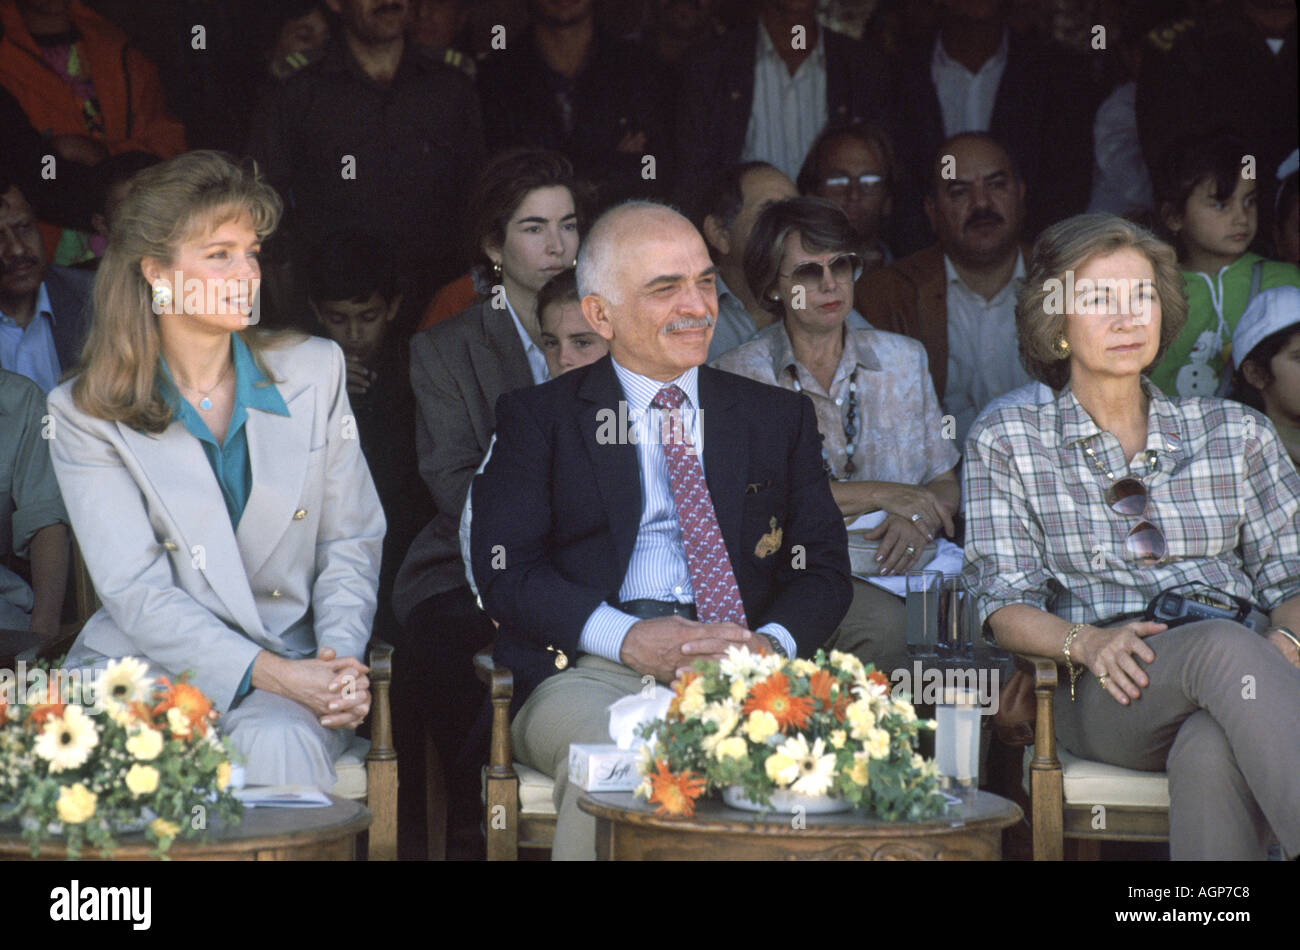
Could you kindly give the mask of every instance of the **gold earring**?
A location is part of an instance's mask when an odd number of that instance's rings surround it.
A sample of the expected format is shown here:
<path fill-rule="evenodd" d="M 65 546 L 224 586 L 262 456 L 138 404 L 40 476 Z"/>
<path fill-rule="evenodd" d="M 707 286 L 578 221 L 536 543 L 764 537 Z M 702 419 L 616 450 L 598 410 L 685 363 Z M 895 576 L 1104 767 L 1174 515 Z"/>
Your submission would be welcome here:
<path fill-rule="evenodd" d="M 1059 359 L 1064 359 L 1068 358 L 1071 352 L 1070 344 L 1064 334 L 1061 334 L 1054 343 L 1053 348 Z"/>
<path fill-rule="evenodd" d="M 502 266 L 500 261 L 494 261 L 492 264 L 492 271 L 495 283 L 501 283 L 502 279 Z"/>

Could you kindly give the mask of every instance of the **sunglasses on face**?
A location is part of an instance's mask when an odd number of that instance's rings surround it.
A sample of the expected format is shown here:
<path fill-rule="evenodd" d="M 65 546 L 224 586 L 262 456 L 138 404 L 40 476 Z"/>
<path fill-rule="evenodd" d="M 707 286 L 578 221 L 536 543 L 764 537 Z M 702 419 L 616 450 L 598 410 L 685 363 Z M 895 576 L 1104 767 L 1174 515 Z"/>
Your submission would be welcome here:
<path fill-rule="evenodd" d="M 838 284 L 847 281 L 854 282 L 861 277 L 863 269 L 861 258 L 855 253 L 844 253 L 833 258 L 828 262 L 810 261 L 802 263 L 793 268 L 791 272 L 782 276 L 798 284 L 811 285 L 819 284 L 828 269 L 834 283 Z"/>
<path fill-rule="evenodd" d="M 1150 503 L 1150 498 L 1146 485 L 1138 478 L 1126 477 L 1112 483 L 1106 491 L 1106 500 L 1111 509 L 1117 513 L 1140 519 L 1129 532 L 1125 542 L 1125 549 L 1139 561 L 1147 565 L 1154 565 L 1163 559 L 1167 552 L 1167 543 L 1162 531 L 1145 517 Z"/>
<path fill-rule="evenodd" d="M 822 179 L 822 186 L 827 192 L 848 193 L 852 187 L 856 185 L 858 192 L 865 194 L 874 194 L 883 190 L 884 186 L 884 179 L 881 175 L 870 173 L 865 173 L 857 176 L 841 175 L 831 175 Z"/>

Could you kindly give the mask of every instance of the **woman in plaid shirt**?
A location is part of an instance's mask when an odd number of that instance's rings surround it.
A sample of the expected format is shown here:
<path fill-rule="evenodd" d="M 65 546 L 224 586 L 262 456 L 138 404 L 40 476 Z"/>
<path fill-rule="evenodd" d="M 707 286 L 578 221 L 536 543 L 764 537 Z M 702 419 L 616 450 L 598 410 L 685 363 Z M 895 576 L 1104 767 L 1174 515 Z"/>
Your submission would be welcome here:
<path fill-rule="evenodd" d="M 1144 377 L 1185 323 L 1187 305 L 1172 249 L 1139 227 L 1112 215 L 1091 214 L 1060 221 L 1040 236 L 1016 308 L 1021 355 L 1028 372 L 1058 392 L 1053 403 L 999 408 L 974 427 L 966 445 L 963 492 L 968 508 L 964 576 L 977 589 L 980 617 L 1007 650 L 1063 658 L 1074 673 L 1055 702 L 1059 742 L 1077 755 L 1130 768 L 1169 772 L 1171 858 L 1261 859 L 1275 833 L 1288 859 L 1300 855 L 1300 642 L 1300 480 L 1268 418 L 1241 405 L 1208 398 L 1170 399 Z M 1200 621 L 1169 630 L 1162 624 L 1133 619 L 1158 592 L 1191 583 L 1253 601 L 1270 616 L 1264 636 L 1230 621 Z"/>

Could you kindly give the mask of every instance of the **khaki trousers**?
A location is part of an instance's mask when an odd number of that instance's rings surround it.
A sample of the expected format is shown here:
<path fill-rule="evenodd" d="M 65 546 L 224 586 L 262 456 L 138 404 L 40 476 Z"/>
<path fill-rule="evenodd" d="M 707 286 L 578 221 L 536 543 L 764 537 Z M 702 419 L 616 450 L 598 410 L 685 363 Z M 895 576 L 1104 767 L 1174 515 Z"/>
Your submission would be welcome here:
<path fill-rule="evenodd" d="M 577 802 L 582 790 L 568 784 L 568 757 L 570 743 L 610 743 L 607 707 L 617 700 L 641 691 L 642 676 L 624 665 L 590 655 L 581 657 L 573 668 L 547 678 L 530 695 L 514 718 L 510 729 L 516 758 L 553 778 L 557 820 L 552 860 L 595 860 L 596 818 L 578 809 Z"/>
<path fill-rule="evenodd" d="M 904 599 L 862 579 L 853 577 L 853 598 L 848 612 L 836 631 L 823 647 L 829 652 L 833 649 L 852 654 L 865 663 L 873 663 L 877 669 L 889 676 L 895 669 L 910 669 L 911 662 L 907 651 Z"/>
<path fill-rule="evenodd" d="M 1124 707 L 1103 690 L 1090 673 L 1078 682 L 1076 703 L 1070 701 L 1068 683 L 1055 695 L 1056 725 L 1061 746 L 1083 757 L 1138 770 L 1166 771 L 1169 779 L 1171 860 L 1261 860 L 1265 858 L 1272 827 L 1288 860 L 1300 854 L 1300 674 L 1270 642 L 1242 625 L 1225 621 L 1200 621 L 1145 638 L 1156 659 L 1144 667 L 1150 681 L 1139 699 Z"/>

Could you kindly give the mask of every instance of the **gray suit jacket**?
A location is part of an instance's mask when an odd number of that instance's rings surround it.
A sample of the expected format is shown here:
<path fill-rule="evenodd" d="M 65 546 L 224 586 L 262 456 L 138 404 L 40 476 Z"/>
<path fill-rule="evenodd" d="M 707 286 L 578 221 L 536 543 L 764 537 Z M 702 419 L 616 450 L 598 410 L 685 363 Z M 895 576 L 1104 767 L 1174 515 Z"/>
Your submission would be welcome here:
<path fill-rule="evenodd" d="M 434 499 L 437 513 L 415 538 L 396 577 L 393 601 L 397 619 L 405 626 L 412 610 L 427 598 L 467 584 L 458 535 L 460 518 L 473 476 L 487 451 L 495 428 L 495 403 L 500 394 L 534 384 L 528 360 L 513 321 L 505 309 L 494 309 L 486 298 L 449 319 L 416 334 L 410 342 L 410 374 L 417 403 L 416 442 L 420 472 Z"/>
<path fill-rule="evenodd" d="M 50 392 L 48 405 L 55 422 L 50 451 L 74 530 L 103 607 L 86 623 L 68 657 L 69 666 L 106 657 L 140 656 L 175 675 L 187 669 L 223 714 L 229 708 L 246 669 L 260 650 L 301 659 L 328 645 L 340 655 L 361 658 L 371 632 L 385 520 L 351 417 L 343 353 L 333 341 L 311 338 L 265 351 L 262 359 L 290 411 L 288 417 L 251 409 L 245 424 L 254 483 L 237 530 L 233 530 L 219 485 L 198 440 L 177 420 L 157 436 L 87 415 L 73 404 L 70 380 Z"/>

